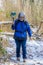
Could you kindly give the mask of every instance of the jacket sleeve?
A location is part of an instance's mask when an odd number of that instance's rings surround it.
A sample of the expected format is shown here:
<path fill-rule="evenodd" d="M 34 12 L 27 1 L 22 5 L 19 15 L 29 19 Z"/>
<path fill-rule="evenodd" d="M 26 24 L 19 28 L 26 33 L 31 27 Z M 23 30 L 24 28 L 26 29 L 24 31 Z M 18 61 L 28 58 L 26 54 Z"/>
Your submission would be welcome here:
<path fill-rule="evenodd" d="M 14 24 L 11 25 L 11 29 L 14 30 L 15 30 L 15 22 L 14 20 Z"/>
<path fill-rule="evenodd" d="M 32 35 L 32 31 L 28 22 L 27 23 L 27 31 L 30 38 Z"/>

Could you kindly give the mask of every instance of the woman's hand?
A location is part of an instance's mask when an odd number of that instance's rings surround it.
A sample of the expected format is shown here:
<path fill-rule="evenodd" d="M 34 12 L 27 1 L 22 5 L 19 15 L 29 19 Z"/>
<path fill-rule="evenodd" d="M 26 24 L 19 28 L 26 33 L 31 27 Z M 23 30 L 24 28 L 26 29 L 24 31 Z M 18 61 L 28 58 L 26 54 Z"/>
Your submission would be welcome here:
<path fill-rule="evenodd" d="M 29 40 L 36 40 L 34 38 L 30 37 L 29 36 Z"/>

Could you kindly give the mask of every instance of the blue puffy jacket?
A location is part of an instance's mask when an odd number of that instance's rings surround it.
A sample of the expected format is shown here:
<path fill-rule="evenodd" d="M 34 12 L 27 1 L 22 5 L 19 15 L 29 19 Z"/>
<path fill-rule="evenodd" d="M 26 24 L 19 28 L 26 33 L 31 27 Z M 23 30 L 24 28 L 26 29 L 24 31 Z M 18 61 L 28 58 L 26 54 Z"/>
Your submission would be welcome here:
<path fill-rule="evenodd" d="M 22 39 L 20 40 L 25 39 L 27 39 L 27 31 L 29 35 L 30 38 L 32 34 L 31 28 L 30 30 L 30 26 L 27 21 L 24 21 L 16 20 L 15 20 L 13 25 L 12 23 L 12 30 L 15 30 L 14 37 L 16 39 Z"/>

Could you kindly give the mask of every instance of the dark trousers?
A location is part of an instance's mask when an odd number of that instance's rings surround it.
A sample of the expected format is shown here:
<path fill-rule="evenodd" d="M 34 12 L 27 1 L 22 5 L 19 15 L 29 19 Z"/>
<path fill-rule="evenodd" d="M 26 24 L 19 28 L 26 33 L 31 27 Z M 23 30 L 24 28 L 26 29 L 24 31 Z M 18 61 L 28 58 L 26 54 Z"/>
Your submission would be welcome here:
<path fill-rule="evenodd" d="M 26 40 L 15 40 L 16 46 L 16 56 L 17 58 L 20 57 L 20 49 L 22 45 L 22 51 L 23 59 L 26 59 Z"/>

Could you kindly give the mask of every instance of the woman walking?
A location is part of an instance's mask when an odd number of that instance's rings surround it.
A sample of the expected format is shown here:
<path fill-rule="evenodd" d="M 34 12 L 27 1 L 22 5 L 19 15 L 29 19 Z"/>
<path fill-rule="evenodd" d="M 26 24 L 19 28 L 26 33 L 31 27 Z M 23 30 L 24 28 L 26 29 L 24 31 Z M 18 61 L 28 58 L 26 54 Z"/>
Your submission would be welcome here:
<path fill-rule="evenodd" d="M 30 39 L 31 39 L 32 33 L 30 26 L 26 20 L 24 19 L 26 18 L 24 12 L 20 12 L 18 15 L 18 19 L 16 19 L 12 25 L 12 30 L 15 30 L 14 35 L 14 37 L 16 45 L 16 56 L 18 61 L 20 61 L 20 49 L 22 46 L 22 52 L 23 58 L 23 62 L 25 62 L 27 57 L 26 56 L 26 45 L 27 35 L 27 31 Z"/>

